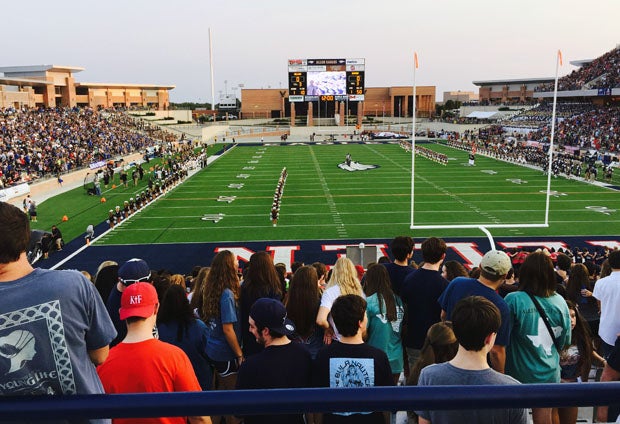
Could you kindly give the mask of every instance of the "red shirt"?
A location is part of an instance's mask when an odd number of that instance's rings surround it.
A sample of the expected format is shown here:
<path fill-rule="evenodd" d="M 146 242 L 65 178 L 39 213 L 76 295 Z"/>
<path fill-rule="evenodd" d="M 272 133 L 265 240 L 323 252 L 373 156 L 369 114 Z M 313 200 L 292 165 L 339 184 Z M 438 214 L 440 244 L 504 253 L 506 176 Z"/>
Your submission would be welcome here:
<path fill-rule="evenodd" d="M 137 343 L 121 343 L 111 349 L 108 357 L 104 363 L 97 368 L 98 373 L 107 394 L 120 393 L 178 392 L 195 391 L 202 391 L 194 373 L 193 368 L 186 354 L 178 347 L 155 339 L 151 339 Z M 169 418 L 113 419 L 114 424 L 149 424 L 153 423 L 172 424 L 186 424 L 186 417 L 167 417 Z"/>

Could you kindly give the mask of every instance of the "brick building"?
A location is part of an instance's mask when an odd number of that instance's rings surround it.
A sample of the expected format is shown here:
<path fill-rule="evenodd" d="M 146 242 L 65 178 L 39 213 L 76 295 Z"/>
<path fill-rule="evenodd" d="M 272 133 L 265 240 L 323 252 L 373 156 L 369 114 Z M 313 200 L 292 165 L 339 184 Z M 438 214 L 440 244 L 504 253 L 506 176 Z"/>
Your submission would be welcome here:
<path fill-rule="evenodd" d="M 48 107 L 63 106 L 72 107 L 76 106 L 107 107 L 117 106 L 130 107 L 135 106 L 160 110 L 168 109 L 169 103 L 169 91 L 176 87 L 171 85 L 123 84 L 97 83 L 75 82 L 74 74 L 83 71 L 84 68 L 67 66 L 49 65 L 0 67 L 0 96 L 0 108 L 25 106 L 29 107 L 42 106 Z"/>
<path fill-rule="evenodd" d="M 534 101 L 534 96 L 535 88 L 542 84 L 553 83 L 555 78 L 532 78 L 530 79 L 518 79 L 496 80 L 473 81 L 473 84 L 479 87 L 479 102 L 482 104 L 521 104 Z"/>
<path fill-rule="evenodd" d="M 335 113 L 347 110 L 346 115 L 382 117 L 412 117 L 413 91 L 411 86 L 400 86 L 398 87 L 369 87 L 365 89 L 365 100 L 361 102 L 338 102 L 334 100 L 292 103 L 288 99 L 288 89 L 242 89 L 242 96 L 241 117 L 246 119 L 255 118 L 278 118 L 291 117 L 292 106 L 294 108 L 293 117 L 307 116 L 309 109 L 314 117 L 333 117 Z M 435 112 L 435 86 L 417 86 L 416 91 L 416 105 L 418 117 L 432 117 Z"/>

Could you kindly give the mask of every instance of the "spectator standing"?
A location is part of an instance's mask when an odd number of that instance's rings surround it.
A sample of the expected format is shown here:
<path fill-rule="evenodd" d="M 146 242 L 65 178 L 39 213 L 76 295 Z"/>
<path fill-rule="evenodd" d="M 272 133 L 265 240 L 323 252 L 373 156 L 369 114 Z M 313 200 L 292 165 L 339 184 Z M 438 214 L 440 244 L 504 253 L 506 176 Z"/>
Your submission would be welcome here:
<path fill-rule="evenodd" d="M 384 266 L 377 264 L 370 266 L 366 274 L 365 293 L 367 297 L 367 305 L 366 312 L 368 317 L 367 336 L 367 344 L 382 350 L 388 355 L 395 385 L 404 369 L 403 352 L 401 333 L 404 314 L 404 309 L 401 299 L 393 293 L 388 273 Z"/>
<path fill-rule="evenodd" d="M 449 282 L 458 277 L 468 277 L 469 275 L 465 267 L 458 261 L 451 260 L 449 261 L 445 261 L 442 266 L 441 271 L 442 269 L 441 276 Z"/>
<path fill-rule="evenodd" d="M 567 305 L 569 309 L 571 328 L 571 344 L 560 352 L 561 382 L 564 383 L 587 382 L 593 361 L 595 360 L 604 366 L 605 361 L 594 349 L 589 326 L 587 322 L 581 314 L 577 305 L 570 300 L 567 300 Z M 578 417 L 578 406 L 553 409 L 555 414 L 557 410 L 558 417 L 554 417 L 554 422 L 558 422 L 561 424 L 575 424 Z"/>
<path fill-rule="evenodd" d="M 29 203 L 28 204 L 28 213 L 31 222 L 37 222 L 37 205 L 35 201 L 36 200 L 30 199 Z"/>
<path fill-rule="evenodd" d="M 157 332 L 160 340 L 175 345 L 183 350 L 189 359 L 202 390 L 211 390 L 213 374 L 206 352 L 206 347 L 208 335 L 208 330 L 205 324 L 194 316 L 186 296 L 185 290 L 179 285 L 171 285 L 164 295 L 157 316 Z"/>
<path fill-rule="evenodd" d="M 329 344 L 333 338 L 338 339 L 339 333 L 330 314 L 331 308 L 336 298 L 342 295 L 353 294 L 364 297 L 364 294 L 355 267 L 350 259 L 343 256 L 339 258 L 334 266 L 327 286 L 322 295 L 321 302 L 316 320 L 317 324 L 325 330 L 324 343 Z"/>
<path fill-rule="evenodd" d="M 614 347 L 611 351 L 603 370 L 600 381 L 603 382 L 620 381 L 620 336 L 618 336 Z M 617 418 L 620 417 L 620 405 L 616 404 L 611 406 L 599 406 L 597 409 L 597 416 L 598 422 L 604 422 L 617 421 Z"/>
<path fill-rule="evenodd" d="M 593 292 L 593 296 L 598 300 L 601 313 L 598 333 L 602 340 L 603 344 L 601 348 L 603 356 L 608 356 L 612 350 L 618 334 L 620 334 L 620 315 L 618 312 L 620 309 L 620 250 L 614 250 L 609 255 L 608 262 L 612 272 L 609 276 L 602 278 L 596 282 Z"/>
<path fill-rule="evenodd" d="M 240 308 L 241 330 L 244 356 L 247 357 L 260 351 L 263 349 L 249 329 L 248 319 L 250 310 L 254 302 L 260 298 L 267 297 L 276 299 L 281 301 L 283 297 L 281 283 L 270 253 L 263 251 L 254 253 L 250 258 L 246 274 L 241 286 L 240 295 Z"/>
<path fill-rule="evenodd" d="M 491 349 L 501 324 L 500 312 L 495 305 L 485 298 L 480 296 L 472 296 L 461 299 L 455 306 L 452 312 L 452 320 L 453 329 L 459 344 L 456 356 L 448 362 L 431 365 L 423 369 L 418 382 L 418 386 L 457 385 L 516 385 L 521 384 L 516 380 L 490 368 L 487 361 L 487 355 Z M 425 410 L 416 411 L 419 417 L 420 424 L 437 423 L 523 423 L 527 423 L 527 410 L 522 408 L 514 409 L 442 410 L 429 411 Z"/>
<path fill-rule="evenodd" d="M 119 265 L 114 261 L 104 261 L 99 266 L 93 282 L 104 303 L 109 298 L 110 292 L 114 289 L 118 282 L 118 273 Z"/>
<path fill-rule="evenodd" d="M 94 368 L 105 360 L 109 351 L 109 344 L 117 333 L 93 284 L 77 271 L 64 271 L 33 269 L 27 260 L 26 251 L 30 234 L 28 218 L 18 207 L 0 201 L 0 318 L 0 337 L 3 355 L 0 359 L 0 395 L 44 395 L 101 394 L 104 390 Z M 93 420 L 93 422 L 108 422 L 108 420 Z"/>
<path fill-rule="evenodd" d="M 106 304 L 106 308 L 118 333 L 117 337 L 112 341 L 111 346 L 114 346 L 122 341 L 125 337 L 127 331 L 127 327 L 120 317 L 119 312 L 121 305 L 121 301 L 122 293 L 125 288 L 137 282 L 152 282 L 152 274 L 148 264 L 143 260 L 136 257 L 125 262 L 118 270 L 118 280 L 115 285 L 110 291 Z"/>
<path fill-rule="evenodd" d="M 212 262 L 204 286 L 198 306 L 199 316 L 210 330 L 206 351 L 209 358 L 215 369 L 216 374 L 215 383 L 215 390 L 233 390 L 236 383 L 238 369 L 244 359 L 241 347 L 241 331 L 238 307 L 239 292 L 238 261 L 232 251 L 224 250 L 217 253 Z M 226 416 L 226 424 L 232 424 L 239 422 L 234 416 Z M 220 424 L 220 417 L 212 417 L 215 423 Z"/>
<path fill-rule="evenodd" d="M 296 329 L 295 334 L 290 338 L 294 341 L 305 345 L 314 360 L 319 350 L 323 347 L 323 329 L 316 324 L 316 318 L 320 305 L 321 295 L 319 290 L 317 273 L 314 266 L 303 266 L 296 271 L 292 278 L 286 298 L 285 304 L 288 316 L 295 324 Z"/>
<path fill-rule="evenodd" d="M 469 296 L 482 296 L 489 300 L 500 310 L 501 322 L 496 339 L 489 352 L 490 367 L 499 372 L 504 372 L 506 357 L 506 348 L 510 341 L 511 322 L 510 311 L 506 302 L 497 292 L 498 288 L 502 285 L 508 273 L 512 267 L 511 260 L 505 252 L 497 250 L 491 250 L 484 255 L 479 266 L 480 275 L 477 279 L 471 278 L 455 278 L 449 285 L 439 299 L 442 310 L 442 319 L 451 320 L 452 310 L 458 301 Z"/>
<path fill-rule="evenodd" d="M 180 348 L 154 338 L 153 333 L 159 304 L 156 290 L 150 282 L 137 282 L 126 288 L 123 292 L 121 300 L 120 317 L 127 325 L 127 334 L 123 341 L 112 349 L 108 358 L 97 370 L 107 394 L 126 393 L 178 392 L 201 391 L 200 386 L 192 370 L 192 366 L 186 354 Z M 210 417 L 168 417 L 157 419 L 149 419 L 150 423 L 184 424 L 188 421 L 193 424 L 200 423 L 211 423 Z M 114 424 L 133 423 L 136 419 L 114 419 Z"/>
<path fill-rule="evenodd" d="M 452 322 L 437 322 L 429 328 L 420 356 L 411 370 L 409 377 L 407 381 L 407 385 L 417 385 L 420 373 L 422 369 L 431 364 L 447 362 L 455 356 L 458 349 L 458 342 L 452 328 Z"/>
<path fill-rule="evenodd" d="M 441 320 L 441 307 L 438 300 L 441 295 L 449 284 L 447 280 L 441 276 L 439 270 L 445 258 L 447 247 L 442 239 L 432 237 L 427 239 L 422 243 L 421 248 L 424 264 L 405 278 L 401 295 L 406 309 L 405 328 L 403 342 L 407 353 L 410 371 L 418 359 L 428 331 L 433 324 Z"/>
<path fill-rule="evenodd" d="M 408 265 L 413 255 L 414 249 L 414 242 L 412 238 L 408 236 L 398 236 L 393 239 L 390 246 L 390 249 L 394 258 L 394 262 L 382 264 L 384 265 L 388 272 L 393 292 L 400 297 L 404 281 L 407 276 L 415 270 Z"/>
<path fill-rule="evenodd" d="M 366 313 L 366 301 L 360 296 L 353 294 L 339 296 L 334 302 L 330 310 L 333 320 L 341 335 L 339 340 L 336 340 L 318 353 L 315 363 L 313 375 L 314 379 L 314 385 L 318 387 L 345 388 L 354 388 L 384 386 L 393 386 L 394 384 L 388 358 L 384 352 L 364 343 L 362 335 L 365 331 L 368 319 Z M 380 411 L 367 412 L 327 413 L 323 415 L 323 424 L 341 423 L 368 424 L 384 424 L 384 416 Z"/>
<path fill-rule="evenodd" d="M 287 336 L 292 336 L 295 330 L 293 322 L 287 318 L 287 310 L 280 301 L 270 298 L 260 298 L 252 305 L 249 317 L 249 326 L 250 330 L 260 344 L 264 346 L 264 350 L 248 358 L 240 367 L 236 384 L 236 389 L 246 390 L 255 389 L 304 388 L 311 386 L 312 360 L 310 353 L 302 344 L 292 342 Z M 303 414 L 276 414 L 272 415 L 250 416 L 244 416 L 244 424 L 305 424 Z"/>
<path fill-rule="evenodd" d="M 590 327 L 591 333 L 598 334 L 599 320 L 598 305 L 592 294 L 588 269 L 584 264 L 574 264 L 571 269 L 565 290 L 565 294 L 564 298 L 573 302 L 578 305 L 580 314 L 586 321 Z"/>
<path fill-rule="evenodd" d="M 555 292 L 556 282 L 552 260 L 542 252 L 535 252 L 528 255 L 520 269 L 519 291 L 507 295 L 505 299 L 509 307 L 513 325 L 506 363 L 506 373 L 524 383 L 560 383 L 559 352 L 570 344 L 570 316 L 565 300 Z M 535 424 L 552 423 L 552 408 L 532 408 L 532 416 Z"/>

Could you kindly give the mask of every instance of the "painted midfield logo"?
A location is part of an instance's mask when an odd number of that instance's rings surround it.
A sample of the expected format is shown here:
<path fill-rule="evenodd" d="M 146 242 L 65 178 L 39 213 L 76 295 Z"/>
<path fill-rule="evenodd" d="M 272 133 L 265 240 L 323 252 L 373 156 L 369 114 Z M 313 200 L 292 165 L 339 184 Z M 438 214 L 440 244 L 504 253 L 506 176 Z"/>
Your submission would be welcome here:
<path fill-rule="evenodd" d="M 338 164 L 338 167 L 343 170 L 351 172 L 360 171 L 364 171 L 372 169 L 379 168 L 379 165 L 370 165 L 362 164 L 358 162 L 352 160 L 348 166 L 346 162 L 345 162 Z"/>

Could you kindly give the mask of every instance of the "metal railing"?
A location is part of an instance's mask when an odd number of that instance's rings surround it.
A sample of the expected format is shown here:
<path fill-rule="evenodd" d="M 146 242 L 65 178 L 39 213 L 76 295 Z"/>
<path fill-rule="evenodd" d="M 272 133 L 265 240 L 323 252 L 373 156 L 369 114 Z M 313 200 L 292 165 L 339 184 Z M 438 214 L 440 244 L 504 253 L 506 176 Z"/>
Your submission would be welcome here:
<path fill-rule="evenodd" d="M 620 383 L 592 383 L 486 386 L 456 386 L 396 387 L 349 389 L 287 389 L 169 393 L 57 396 L 9 396 L 0 398 L 0 417 L 17 421 L 40 419 L 132 418 L 141 417 L 224 415 L 278 414 L 310 412 L 383 411 L 424 410 L 452 410 L 547 407 L 608 405 L 620 401 Z"/>

